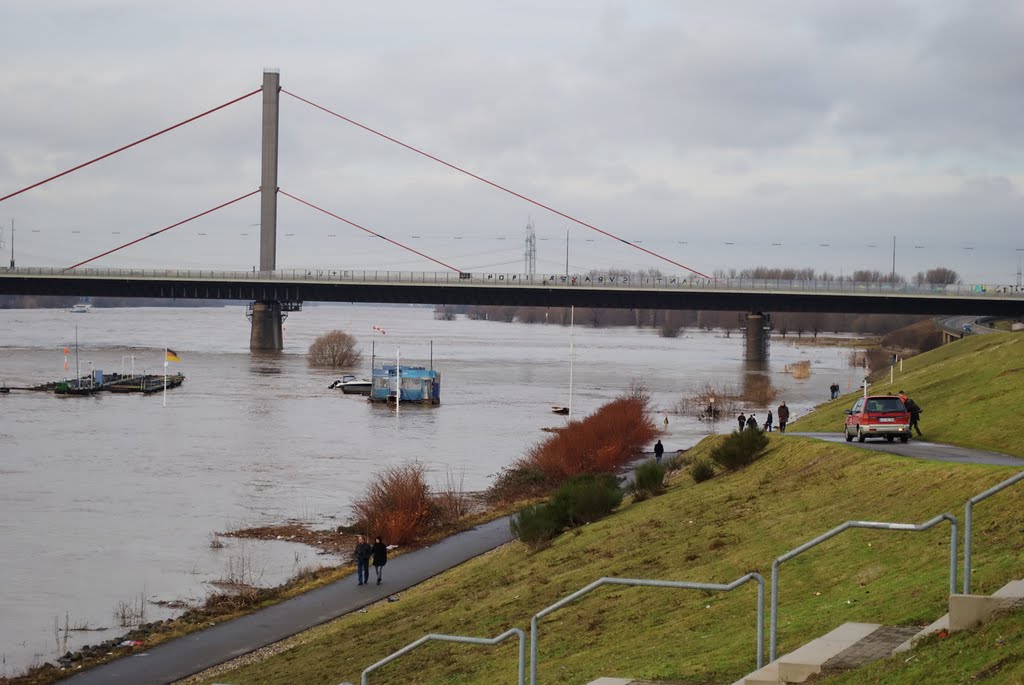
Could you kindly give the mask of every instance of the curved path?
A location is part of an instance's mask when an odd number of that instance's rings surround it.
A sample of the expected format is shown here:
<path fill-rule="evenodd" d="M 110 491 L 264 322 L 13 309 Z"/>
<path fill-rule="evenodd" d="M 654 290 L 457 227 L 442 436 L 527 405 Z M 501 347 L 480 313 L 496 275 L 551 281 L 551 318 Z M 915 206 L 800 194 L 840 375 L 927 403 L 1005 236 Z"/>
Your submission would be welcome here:
<path fill-rule="evenodd" d="M 868 440 L 863 443 L 851 442 L 851 446 L 896 454 L 901 456 L 934 461 L 989 465 L 1024 467 L 1024 459 L 1004 454 L 977 449 L 937 443 L 930 443 L 917 439 L 913 439 L 905 444 L 898 442 L 890 443 L 884 440 Z M 790 431 L 785 434 L 813 438 L 832 442 L 846 444 L 843 433 L 803 432 Z"/>
<path fill-rule="evenodd" d="M 508 518 L 503 517 L 443 540 L 431 546 L 396 557 L 386 565 L 383 585 L 358 586 L 351 576 L 246 616 L 209 628 L 85 671 L 62 681 L 74 685 L 103 685 L 113 683 L 140 685 L 171 683 L 359 609 L 418 584 L 431 577 L 504 544 L 512 539 Z"/>

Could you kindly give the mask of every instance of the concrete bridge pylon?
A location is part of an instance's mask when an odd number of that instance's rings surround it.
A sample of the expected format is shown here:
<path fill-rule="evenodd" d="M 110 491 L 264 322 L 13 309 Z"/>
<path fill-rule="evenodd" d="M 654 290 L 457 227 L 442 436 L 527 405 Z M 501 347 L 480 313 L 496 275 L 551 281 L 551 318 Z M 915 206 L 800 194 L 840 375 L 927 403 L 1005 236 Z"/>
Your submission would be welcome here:
<path fill-rule="evenodd" d="M 762 361 L 767 360 L 769 353 L 771 323 L 769 314 L 760 312 L 751 312 L 746 315 L 745 340 L 745 360 L 750 361 Z"/>
<path fill-rule="evenodd" d="M 276 268 L 279 126 L 280 76 L 277 70 L 264 70 L 262 92 L 263 97 L 261 157 L 262 163 L 260 193 L 260 272 L 273 272 Z M 256 300 L 249 306 L 248 314 L 251 324 L 250 351 L 278 351 L 283 349 L 283 323 L 288 311 L 301 310 L 301 303 L 272 300 Z"/>

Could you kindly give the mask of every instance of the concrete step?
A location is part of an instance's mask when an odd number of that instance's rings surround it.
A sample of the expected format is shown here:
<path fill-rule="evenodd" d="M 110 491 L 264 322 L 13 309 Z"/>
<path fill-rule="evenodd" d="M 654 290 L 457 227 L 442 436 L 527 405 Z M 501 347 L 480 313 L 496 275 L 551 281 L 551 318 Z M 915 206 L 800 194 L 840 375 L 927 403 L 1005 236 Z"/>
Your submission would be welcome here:
<path fill-rule="evenodd" d="M 826 634 L 783 656 L 737 681 L 734 685 L 778 685 L 782 683 L 798 683 L 821 671 L 821 667 L 825 662 L 846 650 L 882 626 L 878 624 L 846 623 Z"/>
<path fill-rule="evenodd" d="M 951 609 L 955 605 L 959 615 L 953 624 L 953 629 L 964 626 L 965 622 L 963 615 L 966 610 L 962 605 L 968 603 L 972 597 L 987 606 L 977 608 L 981 611 L 978 618 L 987 619 L 992 610 L 1012 604 L 1016 601 L 1024 599 L 1024 580 L 1015 580 L 1009 582 L 990 596 L 993 602 L 985 602 L 984 596 L 957 595 L 951 595 L 950 599 Z M 950 614 L 947 613 L 896 648 L 893 653 L 907 652 L 917 640 L 943 630 L 951 630 Z"/>
<path fill-rule="evenodd" d="M 780 682 L 793 683 L 802 682 L 812 675 L 819 673 L 823 664 L 833 657 L 846 650 L 881 627 L 879 624 L 853 623 L 845 623 L 824 636 L 816 639 L 778 659 Z"/>

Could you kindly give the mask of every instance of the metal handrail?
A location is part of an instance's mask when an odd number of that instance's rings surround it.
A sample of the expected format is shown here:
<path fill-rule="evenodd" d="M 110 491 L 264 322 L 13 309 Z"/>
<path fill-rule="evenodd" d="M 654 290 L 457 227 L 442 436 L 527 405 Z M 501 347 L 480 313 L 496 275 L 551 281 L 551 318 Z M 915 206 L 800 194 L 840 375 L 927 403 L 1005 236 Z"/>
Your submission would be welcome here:
<path fill-rule="evenodd" d="M 894 523 L 890 522 L 848 521 L 780 556 L 773 563 L 772 574 L 770 631 L 770 662 L 776 659 L 778 597 L 778 576 L 781 563 L 789 560 L 850 528 L 861 528 L 918 532 L 927 530 L 946 519 L 951 522 L 950 559 L 950 594 L 956 593 L 956 573 L 958 526 L 956 517 L 948 513 L 943 513 L 921 524 Z"/>
<path fill-rule="evenodd" d="M 965 507 L 964 532 L 964 552 L 963 585 L 963 594 L 970 594 L 971 576 L 972 541 L 972 514 L 974 505 L 1012 485 L 1024 479 L 1024 471 L 972 497 L 968 500 Z"/>
<path fill-rule="evenodd" d="M 754 580 L 758 583 L 757 624 L 757 667 L 760 668 L 763 664 L 764 620 L 764 579 L 759 573 L 749 573 L 728 584 L 716 584 L 673 581 L 604 577 L 565 597 L 554 604 L 538 612 L 531 620 L 531 640 L 530 685 L 536 685 L 538 654 L 538 620 L 548 615 L 601 586 L 608 584 L 676 588 L 728 592 L 749 581 Z"/>
<path fill-rule="evenodd" d="M 470 644 L 487 645 L 495 645 L 514 635 L 519 636 L 518 679 L 518 685 L 524 685 L 525 673 L 525 634 L 523 630 L 518 628 L 512 628 L 493 638 L 482 638 L 437 634 L 429 634 L 424 636 L 368 667 L 361 674 L 361 685 L 368 685 L 368 678 L 369 674 L 427 642 L 433 640 Z"/>

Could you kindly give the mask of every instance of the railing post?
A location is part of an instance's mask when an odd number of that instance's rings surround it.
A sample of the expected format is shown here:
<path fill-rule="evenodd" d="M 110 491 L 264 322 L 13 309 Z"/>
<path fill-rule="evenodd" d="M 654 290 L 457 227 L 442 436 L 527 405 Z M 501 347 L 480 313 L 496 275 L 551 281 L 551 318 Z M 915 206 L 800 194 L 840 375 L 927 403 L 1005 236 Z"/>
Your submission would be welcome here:
<path fill-rule="evenodd" d="M 968 500 L 965 506 L 964 541 L 963 594 L 970 594 L 971 580 L 972 540 L 972 522 L 973 506 L 987 498 L 1024 479 L 1024 471 L 976 495 Z"/>

